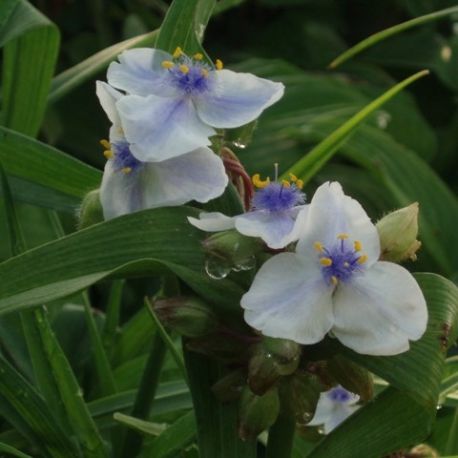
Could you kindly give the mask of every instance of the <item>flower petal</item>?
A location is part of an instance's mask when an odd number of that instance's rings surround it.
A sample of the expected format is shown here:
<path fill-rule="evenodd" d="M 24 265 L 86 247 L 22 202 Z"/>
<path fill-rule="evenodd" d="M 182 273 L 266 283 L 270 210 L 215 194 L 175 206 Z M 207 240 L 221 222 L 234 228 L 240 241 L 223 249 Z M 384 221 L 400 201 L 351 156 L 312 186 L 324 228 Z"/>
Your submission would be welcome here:
<path fill-rule="evenodd" d="M 265 263 L 258 272 L 249 291 L 242 297 L 241 305 L 245 310 L 245 321 L 252 327 L 261 331 L 264 335 L 274 337 L 289 339 L 302 344 L 312 344 L 322 340 L 333 324 L 332 301 L 332 289 L 327 286 L 323 279 L 317 263 L 302 258 L 293 253 L 282 253 L 275 256 Z"/>
<path fill-rule="evenodd" d="M 200 213 L 199 218 L 188 217 L 188 221 L 194 226 L 204 231 L 209 232 L 216 232 L 228 230 L 234 228 L 234 217 L 230 217 L 218 212 L 211 212 L 207 213 Z"/>
<path fill-rule="evenodd" d="M 171 60 L 172 56 L 164 51 L 145 48 L 138 48 L 124 51 L 118 58 L 119 62 L 112 62 L 108 68 L 107 77 L 108 83 L 113 86 L 130 94 L 145 96 L 152 94 L 164 96 L 172 96 L 177 94 L 176 88 L 172 85 L 168 84 L 169 80 L 168 71 L 161 67 L 161 63 L 165 60 Z"/>
<path fill-rule="evenodd" d="M 327 392 L 322 392 L 318 401 L 315 413 L 311 421 L 307 423 L 307 426 L 315 426 L 324 425 L 333 414 L 335 409 L 335 403 L 327 396 Z"/>
<path fill-rule="evenodd" d="M 228 180 L 222 160 L 210 148 L 203 147 L 178 157 L 160 162 L 147 164 L 148 175 L 147 179 L 143 178 L 144 194 L 144 208 L 151 208 L 180 205 L 193 200 L 204 203 L 221 195 L 227 186 Z"/>
<path fill-rule="evenodd" d="M 261 78 L 248 73 L 238 73 L 228 70 L 212 71 L 209 78 L 211 77 L 209 91 L 194 99 L 199 117 L 206 123 L 217 128 L 232 128 L 241 126 L 258 118 L 262 111 L 280 99 L 284 92 L 284 85 Z"/>
<path fill-rule="evenodd" d="M 101 81 L 96 81 L 96 93 L 99 99 L 101 105 L 108 117 L 112 124 L 117 125 L 121 124 L 119 116 L 116 107 L 116 103 L 123 95 L 118 91 L 106 83 Z"/>
<path fill-rule="evenodd" d="M 318 241 L 329 247 L 336 243 L 336 236 L 341 233 L 347 233 L 351 241 L 360 241 L 362 245 L 362 252 L 368 256 L 368 260 L 364 265 L 368 267 L 378 260 L 380 253 L 380 245 L 379 236 L 376 228 L 360 204 L 355 200 L 344 194 L 341 185 L 337 182 L 326 182 L 317 189 L 311 201 L 306 224 L 297 247 L 297 252 L 309 255 L 313 252 L 313 244 Z"/>
<path fill-rule="evenodd" d="M 299 206 L 288 211 L 276 212 L 271 212 L 263 210 L 252 211 L 241 215 L 235 218 L 235 228 L 242 234 L 254 237 L 260 237 L 271 248 L 276 249 L 280 249 L 297 240 L 299 235 L 299 222 L 297 223 L 297 217 Z M 303 212 L 306 212 L 306 206 L 302 206 Z"/>
<path fill-rule="evenodd" d="M 195 110 L 190 100 L 181 98 L 163 98 L 152 95 L 145 97 L 133 95 L 123 97 L 116 103 L 121 119 L 126 138 L 130 145 L 132 154 L 139 160 L 143 161 L 158 162 L 182 155 L 200 147 L 210 145 L 208 137 L 215 134 L 214 130 L 201 122 L 196 115 Z"/>
<path fill-rule="evenodd" d="M 329 416 L 327 420 L 324 424 L 324 433 L 328 434 L 336 428 L 349 417 L 357 410 L 359 409 L 359 406 L 336 405 L 332 415 Z"/>
<path fill-rule="evenodd" d="M 377 262 L 362 275 L 353 278 L 350 283 L 339 285 L 334 296 L 334 304 L 335 324 L 332 332 L 343 344 L 362 354 L 379 355 L 393 355 L 406 351 L 409 347 L 409 340 L 417 340 L 425 333 L 428 317 L 426 304 L 422 291 L 413 277 L 407 270 L 397 264 L 386 262 Z"/>

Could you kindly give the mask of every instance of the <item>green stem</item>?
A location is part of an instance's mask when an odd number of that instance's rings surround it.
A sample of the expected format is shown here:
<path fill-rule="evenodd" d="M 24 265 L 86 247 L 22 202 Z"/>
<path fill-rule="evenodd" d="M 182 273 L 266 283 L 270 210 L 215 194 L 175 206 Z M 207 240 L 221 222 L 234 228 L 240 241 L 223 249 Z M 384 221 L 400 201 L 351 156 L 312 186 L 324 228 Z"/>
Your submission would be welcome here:
<path fill-rule="evenodd" d="M 159 332 L 155 332 L 150 353 L 144 369 L 142 377 L 132 411 L 130 416 L 141 419 L 148 419 L 156 392 L 159 381 L 160 374 L 163 364 L 166 351 L 166 346 Z M 141 449 L 143 438 L 139 433 L 133 430 L 127 430 L 122 450 L 121 457 L 128 458 L 136 456 Z"/>
<path fill-rule="evenodd" d="M 444 453 L 445 456 L 458 454 L 458 408 L 456 408 L 455 411 L 447 442 Z"/>
<path fill-rule="evenodd" d="M 286 413 L 280 413 L 276 421 L 269 431 L 268 443 L 267 444 L 266 458 L 291 458 L 295 428 L 295 423 L 294 416 Z"/>

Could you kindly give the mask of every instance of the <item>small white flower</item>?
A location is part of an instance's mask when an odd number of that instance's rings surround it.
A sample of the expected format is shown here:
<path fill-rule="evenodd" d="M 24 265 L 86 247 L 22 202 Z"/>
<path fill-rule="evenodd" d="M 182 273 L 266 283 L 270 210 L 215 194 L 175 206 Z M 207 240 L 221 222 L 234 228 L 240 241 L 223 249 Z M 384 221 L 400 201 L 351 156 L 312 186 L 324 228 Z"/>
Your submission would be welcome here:
<path fill-rule="evenodd" d="M 428 315 L 424 296 L 415 279 L 406 269 L 394 263 L 379 261 L 380 244 L 377 230 L 359 203 L 344 194 L 340 185 L 336 182 L 324 184 L 318 188 L 311 202 L 295 253 L 282 253 L 273 257 L 263 265 L 257 274 L 249 291 L 243 296 L 241 304 L 245 311 L 245 319 L 247 323 L 267 336 L 289 339 L 305 345 L 320 342 L 329 331 L 345 345 L 359 353 L 375 355 L 394 355 L 409 350 L 409 340 L 418 340 L 426 330 Z"/>
<path fill-rule="evenodd" d="M 243 235 L 261 238 L 271 249 L 280 249 L 298 240 L 300 230 L 305 219 L 308 205 L 304 205 L 306 195 L 301 191 L 302 183 L 293 174 L 291 182 L 285 180 L 281 183 L 276 181 L 271 183 L 269 179 L 262 181 L 257 173 L 252 179 L 257 189 L 253 198 L 251 211 L 233 217 L 229 217 L 217 212 L 200 214 L 199 219 L 190 217 L 188 219 L 190 223 L 202 230 L 209 232 L 216 232 L 234 228 Z"/>
<path fill-rule="evenodd" d="M 322 426 L 324 434 L 328 434 L 356 411 L 360 407 L 356 404 L 359 400 L 359 396 L 348 391 L 339 385 L 319 395 L 320 396 L 315 414 L 311 421 L 308 424 L 308 426 Z"/>
<path fill-rule="evenodd" d="M 105 155 L 108 159 L 105 167 L 100 194 L 105 220 L 144 209 L 168 206 L 177 206 L 193 200 L 201 202 L 206 202 L 221 195 L 227 185 L 228 180 L 222 160 L 207 147 L 202 147 L 173 158 L 159 162 L 142 162 L 132 155 L 131 146 L 124 137 L 115 103 L 123 95 L 105 83 L 97 82 L 97 95 L 112 124 L 109 142 L 103 142 L 106 148 Z"/>
<path fill-rule="evenodd" d="M 178 47 L 173 55 L 159 50 L 140 48 L 124 51 L 119 57 L 119 62 L 110 63 L 107 75 L 108 83 L 113 87 L 126 93 L 116 103 L 125 136 L 130 145 L 132 154 L 139 160 L 153 162 L 173 158 L 200 147 L 211 145 L 209 138 L 217 133 L 213 128 L 235 128 L 253 121 L 268 107 L 280 99 L 284 91 L 283 84 L 274 82 L 246 73 L 238 73 L 222 69 L 222 63 L 217 60 L 216 71 L 204 62 L 200 53 L 188 58 Z"/>

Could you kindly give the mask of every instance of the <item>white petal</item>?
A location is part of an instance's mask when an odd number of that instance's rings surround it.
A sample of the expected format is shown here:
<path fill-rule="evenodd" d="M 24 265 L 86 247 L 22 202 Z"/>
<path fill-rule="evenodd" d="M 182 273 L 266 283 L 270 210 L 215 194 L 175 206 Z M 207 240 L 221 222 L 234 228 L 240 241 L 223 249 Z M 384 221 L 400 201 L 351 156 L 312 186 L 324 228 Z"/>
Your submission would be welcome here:
<path fill-rule="evenodd" d="M 259 210 L 246 213 L 235 218 L 235 227 L 241 233 L 248 236 L 259 237 L 272 249 L 280 249 L 297 240 L 299 228 L 296 225 L 296 221 L 298 209 L 291 209 L 290 211 L 276 212 L 271 212 L 264 210 Z"/>
<path fill-rule="evenodd" d="M 335 324 L 333 331 L 336 337 L 345 345 L 362 354 L 381 355 L 393 355 L 406 351 L 409 347 L 409 340 L 417 340 L 425 333 L 428 317 L 426 304 L 422 291 L 413 277 L 407 270 L 397 264 L 386 262 L 377 262 L 361 276 L 355 276 L 350 283 L 339 285 L 334 296 L 334 304 Z"/>
<path fill-rule="evenodd" d="M 198 218 L 188 217 L 188 221 L 194 226 L 204 231 L 209 232 L 216 232 L 228 230 L 234 228 L 234 217 L 230 217 L 218 212 L 211 212 L 207 213 L 200 213 Z"/>
<path fill-rule="evenodd" d="M 218 128 L 232 128 L 241 126 L 258 118 L 262 111 L 280 99 L 284 92 L 284 85 L 261 78 L 248 73 L 238 73 L 228 70 L 221 70 L 210 73 L 210 87 L 209 91 L 194 99 L 199 116 L 205 123 Z"/>
<path fill-rule="evenodd" d="M 311 421 L 306 425 L 311 426 L 315 426 L 324 425 L 333 414 L 335 407 L 335 403 L 327 396 L 327 392 L 322 392 L 319 399 L 315 413 Z"/>
<path fill-rule="evenodd" d="M 116 103 L 122 95 L 120 92 L 113 88 L 105 82 L 97 81 L 96 84 L 96 93 L 99 99 L 101 105 L 113 125 L 120 126 L 121 124 L 119 116 L 116 107 Z"/>
<path fill-rule="evenodd" d="M 303 233 L 297 247 L 297 253 L 312 255 L 314 242 L 318 241 L 329 247 L 336 243 L 338 234 L 347 233 L 351 242 L 358 240 L 362 245 L 362 252 L 368 256 L 368 260 L 364 265 L 368 267 L 378 260 L 380 253 L 380 243 L 377 229 L 359 203 L 355 200 L 345 195 L 340 184 L 336 182 L 326 182 L 317 189 L 310 203 L 307 220 Z"/>
<path fill-rule="evenodd" d="M 162 51 L 146 48 L 139 48 L 124 51 L 118 58 L 119 62 L 112 62 L 108 68 L 107 77 L 109 84 L 130 94 L 145 96 L 152 94 L 164 96 L 171 96 L 177 93 L 176 89 L 167 82 L 169 82 L 167 70 L 161 67 L 161 63 L 165 60 L 171 60 L 173 56 Z"/>
<path fill-rule="evenodd" d="M 131 152 L 138 159 L 142 161 L 158 162 L 182 155 L 200 147 L 210 145 L 208 137 L 215 134 L 214 130 L 204 124 L 198 119 L 193 106 L 189 99 L 183 98 L 164 98 L 151 95 L 147 98 L 133 95 L 123 97 L 117 102 L 117 106 L 126 138 L 131 145 Z"/>
<path fill-rule="evenodd" d="M 268 260 L 261 268 L 257 274 L 249 291 L 242 297 L 241 304 L 245 311 L 245 321 L 252 327 L 261 331 L 264 335 L 292 340 L 302 344 L 312 344 L 322 340 L 333 324 L 333 319 L 331 297 L 332 291 L 323 280 L 321 272 L 316 263 L 301 258 L 293 253 L 281 253 Z"/>
<path fill-rule="evenodd" d="M 359 406 L 336 405 L 332 415 L 329 416 L 327 420 L 324 424 L 324 433 L 328 434 L 338 426 L 349 417 L 357 410 L 358 410 Z"/>
<path fill-rule="evenodd" d="M 157 163 L 150 163 L 146 166 L 148 170 L 148 179 L 143 178 L 144 192 L 144 208 L 151 208 L 180 205 L 193 200 L 204 203 L 221 195 L 227 186 L 228 180 L 222 160 L 210 148 L 203 147 L 181 156 Z"/>

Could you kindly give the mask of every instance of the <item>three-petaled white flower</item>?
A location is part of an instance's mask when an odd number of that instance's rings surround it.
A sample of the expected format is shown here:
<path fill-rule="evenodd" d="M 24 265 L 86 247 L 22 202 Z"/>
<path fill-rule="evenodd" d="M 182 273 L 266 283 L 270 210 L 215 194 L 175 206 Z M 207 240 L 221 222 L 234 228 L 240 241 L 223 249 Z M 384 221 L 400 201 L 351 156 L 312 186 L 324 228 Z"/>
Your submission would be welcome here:
<path fill-rule="evenodd" d="M 279 100 L 285 90 L 283 84 L 274 82 L 246 73 L 238 73 L 222 69 L 221 61 L 217 61 L 215 70 L 203 61 L 203 56 L 199 53 L 190 58 L 178 47 L 173 55 L 159 50 L 140 48 L 124 51 L 119 57 L 119 62 L 110 63 L 107 75 L 108 83 L 113 87 L 126 93 L 115 103 L 123 130 L 133 156 L 142 161 L 161 161 L 182 155 L 199 147 L 211 145 L 209 138 L 217 133 L 213 128 L 235 128 L 255 120 L 263 110 Z"/>
<path fill-rule="evenodd" d="M 304 205 L 306 195 L 301 191 L 303 183 L 291 174 L 291 182 L 284 180 L 280 183 L 276 180 L 271 183 L 269 178 L 261 181 L 259 174 L 253 176 L 253 183 L 257 188 L 252 201 L 252 208 L 249 212 L 233 217 L 229 217 L 218 212 L 206 213 L 200 213 L 199 219 L 188 217 L 190 223 L 202 230 L 209 232 L 216 232 L 234 228 L 243 235 L 261 238 L 271 249 L 280 249 L 298 240 L 301 227 L 306 216 L 308 205 Z"/>
<path fill-rule="evenodd" d="M 340 185 L 336 182 L 324 184 L 318 188 L 307 211 L 307 215 L 295 253 L 282 253 L 273 257 L 263 265 L 257 274 L 249 291 L 243 296 L 241 304 L 245 311 L 245 319 L 247 323 L 267 336 L 289 339 L 305 345 L 320 342 L 329 331 L 345 345 L 362 354 L 381 355 L 393 355 L 409 350 L 409 340 L 418 340 L 425 331 L 428 317 L 425 299 L 414 277 L 404 268 L 394 263 L 378 261 L 380 254 L 380 242 L 377 230 L 359 203 L 344 194 Z"/>
<path fill-rule="evenodd" d="M 201 147 L 172 158 L 156 162 L 142 162 L 132 154 L 131 146 L 124 136 L 120 118 L 116 106 L 117 102 L 123 95 L 105 83 L 97 82 L 97 95 L 112 124 L 110 131 L 109 142 L 103 142 L 106 148 L 105 155 L 107 159 L 100 192 L 100 197 L 105 218 L 108 219 L 137 211 L 142 209 L 181 205 L 192 200 L 206 202 L 221 195 L 227 185 L 228 180 L 222 160 L 207 147 Z"/>
<path fill-rule="evenodd" d="M 328 434 L 356 411 L 360 407 L 356 404 L 359 400 L 359 396 L 348 391 L 339 385 L 327 391 L 320 394 L 320 396 L 314 416 L 307 426 L 322 426 L 324 434 Z"/>

